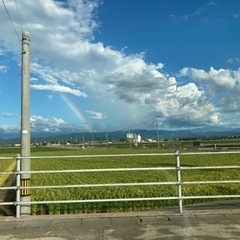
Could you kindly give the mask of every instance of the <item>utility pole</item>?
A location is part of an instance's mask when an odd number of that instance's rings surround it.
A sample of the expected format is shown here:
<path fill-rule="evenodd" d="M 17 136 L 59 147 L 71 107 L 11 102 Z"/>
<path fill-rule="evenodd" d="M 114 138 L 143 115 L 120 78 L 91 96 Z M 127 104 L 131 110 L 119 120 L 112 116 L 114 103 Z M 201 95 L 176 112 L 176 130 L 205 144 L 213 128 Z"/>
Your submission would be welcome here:
<path fill-rule="evenodd" d="M 93 133 L 91 133 L 92 138 L 91 141 L 91 146 L 93 149 Z"/>
<path fill-rule="evenodd" d="M 188 116 L 188 123 L 189 137 L 189 141 L 191 137 L 190 125 L 190 121 Z"/>
<path fill-rule="evenodd" d="M 30 171 L 30 32 L 22 32 L 22 61 L 21 82 L 22 86 L 21 93 L 21 166 L 20 171 Z M 31 205 L 26 203 L 25 205 L 24 202 L 30 202 L 30 189 L 21 189 L 21 216 L 31 215 Z M 21 187 L 29 187 L 30 185 L 31 177 L 30 173 L 21 173 Z"/>
<path fill-rule="evenodd" d="M 159 148 L 159 118 L 156 119 L 157 135 L 157 140 L 158 150 Z"/>
<path fill-rule="evenodd" d="M 106 131 L 106 147 L 108 147 L 108 133 Z"/>

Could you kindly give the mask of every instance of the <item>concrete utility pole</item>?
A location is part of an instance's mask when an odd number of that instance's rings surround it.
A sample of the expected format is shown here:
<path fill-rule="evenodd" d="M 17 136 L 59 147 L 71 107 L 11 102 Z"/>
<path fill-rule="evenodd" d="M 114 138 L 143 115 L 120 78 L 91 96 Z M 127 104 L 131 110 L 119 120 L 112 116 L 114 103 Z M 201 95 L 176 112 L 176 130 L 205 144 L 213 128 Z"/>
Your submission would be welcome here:
<path fill-rule="evenodd" d="M 22 78 L 21 101 L 21 167 L 20 171 L 30 171 L 30 32 L 22 32 L 22 70 L 21 74 Z M 21 210 L 21 216 L 31 215 L 31 204 L 24 204 L 24 202 L 30 202 L 30 189 L 21 189 L 21 203 L 22 201 Z M 21 176 L 21 187 L 26 187 L 30 186 L 30 179 L 31 177 L 29 173 L 22 173 Z"/>

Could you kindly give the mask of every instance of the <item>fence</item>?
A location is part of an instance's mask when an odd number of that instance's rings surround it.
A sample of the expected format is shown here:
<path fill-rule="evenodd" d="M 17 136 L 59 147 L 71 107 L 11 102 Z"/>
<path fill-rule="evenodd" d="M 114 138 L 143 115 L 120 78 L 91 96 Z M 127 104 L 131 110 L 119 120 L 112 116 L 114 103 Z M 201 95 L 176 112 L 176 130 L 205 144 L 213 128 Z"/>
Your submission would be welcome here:
<path fill-rule="evenodd" d="M 211 170 L 240 169 L 240 165 L 226 166 L 195 166 L 193 167 L 181 166 L 180 161 L 180 156 L 187 155 L 192 155 L 217 154 L 221 155 L 228 154 L 240 154 L 240 152 L 218 152 L 184 153 L 180 154 L 178 151 L 174 153 L 129 154 L 119 154 L 97 155 L 88 155 L 66 156 L 53 156 L 31 157 L 31 159 L 41 158 L 39 159 L 70 158 L 88 158 L 111 157 L 123 157 L 146 156 L 173 156 L 175 159 L 175 166 L 169 167 L 139 168 L 116 168 L 94 169 L 83 169 L 61 170 L 33 171 L 20 171 L 21 157 L 16 157 L 16 171 L 8 171 L 0 172 L 0 175 L 8 175 L 12 174 L 16 176 L 16 186 L 6 187 L 0 185 L 0 190 L 16 190 L 16 200 L 12 202 L 0 202 L 0 206 L 7 205 L 12 205 L 16 206 L 16 216 L 17 218 L 21 217 L 21 205 L 41 204 L 62 203 L 85 203 L 131 201 L 144 201 L 167 200 L 177 200 L 179 213 L 183 213 L 183 200 L 188 199 L 195 199 L 240 198 L 240 194 L 234 195 L 218 195 L 188 196 L 184 196 L 182 193 L 182 185 L 203 184 L 239 184 L 240 180 L 225 180 L 203 181 L 182 181 L 181 178 L 182 171 L 199 170 Z M 146 186 L 150 186 L 152 185 L 175 185 L 177 190 L 176 196 L 160 197 L 134 198 L 121 198 L 99 199 L 60 200 L 50 201 L 39 201 L 21 202 L 21 192 L 27 191 L 29 189 L 46 189 L 57 188 L 61 189 L 66 188 L 80 188 L 103 187 Z M 176 181 L 166 182 L 146 182 L 124 183 L 87 184 L 65 185 L 41 186 L 20 186 L 21 174 L 29 173 L 32 174 L 46 174 L 65 173 L 69 173 L 114 172 L 151 171 L 170 171 L 168 170 L 176 171 Z M 1 157 L 0 160 L 5 159 L 13 159 L 9 157 Z"/>

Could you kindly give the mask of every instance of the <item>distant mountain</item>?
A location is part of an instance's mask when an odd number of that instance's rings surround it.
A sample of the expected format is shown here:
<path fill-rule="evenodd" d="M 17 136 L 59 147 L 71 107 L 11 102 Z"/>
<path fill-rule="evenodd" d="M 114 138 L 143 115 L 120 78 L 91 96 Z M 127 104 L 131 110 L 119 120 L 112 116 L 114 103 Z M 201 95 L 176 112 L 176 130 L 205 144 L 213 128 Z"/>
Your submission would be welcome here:
<path fill-rule="evenodd" d="M 197 128 L 178 130 L 171 130 L 173 131 L 162 129 L 156 130 L 137 129 L 131 130 L 130 133 L 140 134 L 143 139 L 157 139 L 158 137 L 163 140 L 168 139 L 179 139 L 196 138 L 213 137 L 236 136 L 240 136 L 240 128 L 218 127 L 205 127 L 203 128 Z M 55 133 L 35 133 L 35 132 L 31 134 L 31 142 L 63 142 L 74 142 L 107 141 L 127 141 L 127 134 L 129 131 L 114 131 L 116 132 L 96 132 L 92 133 L 88 132 L 76 133 L 71 134 L 67 133 L 63 134 Z M 20 133 L 10 134 L 0 133 L 0 144 L 11 144 L 20 143 Z"/>

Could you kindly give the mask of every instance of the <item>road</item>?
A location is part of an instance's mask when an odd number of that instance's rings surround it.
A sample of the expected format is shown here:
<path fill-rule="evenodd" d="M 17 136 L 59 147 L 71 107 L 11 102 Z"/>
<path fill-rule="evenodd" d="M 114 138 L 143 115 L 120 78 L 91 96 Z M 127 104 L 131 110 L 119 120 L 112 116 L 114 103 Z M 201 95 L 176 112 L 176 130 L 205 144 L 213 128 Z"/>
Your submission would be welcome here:
<path fill-rule="evenodd" d="M 23 239 L 28 240 L 32 239 L 45 240 L 82 240 L 129 240 L 138 239 L 155 240 L 159 239 L 182 240 L 199 240 L 240 239 L 240 200 L 232 200 L 230 201 L 219 202 L 208 204 L 202 204 L 185 207 L 183 213 L 179 214 L 175 208 L 161 209 L 157 211 L 130 213 L 93 214 L 60 215 L 56 216 L 37 216 L 25 217 L 20 219 L 16 219 L 12 217 L 0 217 L 0 240 L 18 240 Z"/>

